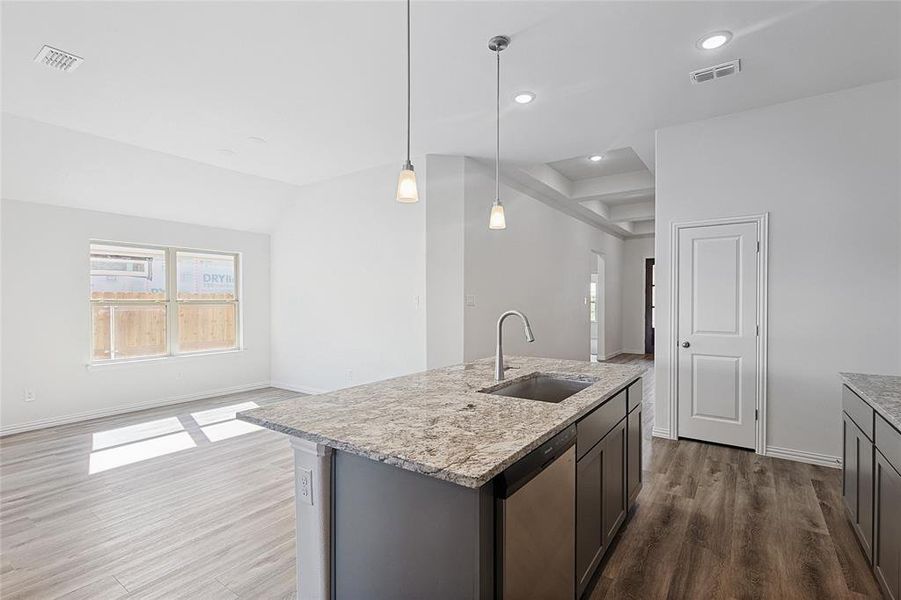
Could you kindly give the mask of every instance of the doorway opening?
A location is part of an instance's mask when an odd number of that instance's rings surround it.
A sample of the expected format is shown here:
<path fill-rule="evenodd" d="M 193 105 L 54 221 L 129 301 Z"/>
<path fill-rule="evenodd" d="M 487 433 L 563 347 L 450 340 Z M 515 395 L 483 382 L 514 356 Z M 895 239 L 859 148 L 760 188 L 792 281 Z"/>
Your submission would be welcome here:
<path fill-rule="evenodd" d="M 655 301 L 656 297 L 655 288 L 655 258 L 647 258 L 645 262 L 645 329 L 644 342 L 645 354 L 654 354 L 655 332 Z"/>
<path fill-rule="evenodd" d="M 606 359 L 605 333 L 606 335 L 605 318 L 605 301 L 606 277 L 604 257 L 598 253 L 592 253 L 592 272 L 589 287 L 590 346 L 590 361 L 597 362 Z"/>

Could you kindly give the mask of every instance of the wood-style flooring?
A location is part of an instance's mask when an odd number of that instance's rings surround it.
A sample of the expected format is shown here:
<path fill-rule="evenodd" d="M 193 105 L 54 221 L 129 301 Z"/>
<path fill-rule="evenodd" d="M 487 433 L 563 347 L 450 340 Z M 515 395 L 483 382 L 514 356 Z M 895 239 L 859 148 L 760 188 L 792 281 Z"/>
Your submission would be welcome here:
<path fill-rule="evenodd" d="M 816 600 L 882 598 L 881 594 L 842 508 L 841 470 L 760 456 L 751 451 L 692 441 L 650 438 L 654 399 L 653 377 L 644 377 L 643 417 L 645 452 L 643 456 L 643 486 L 636 505 L 584 597 L 589 600 L 644 599 L 743 599 Z M 621 355 L 607 362 L 638 363 L 653 369 L 652 355 Z"/>
<path fill-rule="evenodd" d="M 209 410 L 250 402 L 262 404 L 299 395 L 282 390 L 266 389 L 0 438 L 0 599 L 175 599 L 294 598 L 294 531 L 292 454 L 285 436 L 265 430 L 246 432 L 228 413 Z M 841 507 L 839 471 L 757 456 L 752 453 L 702 443 L 646 439 L 645 481 L 637 506 L 586 596 L 594 600 L 621 598 L 776 598 L 880 598 Z M 650 435 L 653 412 L 653 378 L 645 378 L 645 435 Z M 621 355 L 612 361 L 654 365 L 649 357 Z"/>
<path fill-rule="evenodd" d="M 271 388 L 0 438 L 0 599 L 176 599 L 292 598 L 295 579 L 293 457 L 285 436 L 263 429 L 224 438 L 242 430 L 243 423 L 207 410 L 250 402 L 261 404 L 299 395 Z M 185 432 L 193 446 L 155 458 L 140 459 L 159 450 L 159 446 L 183 443 Z M 90 475 L 91 461 L 109 466 L 119 461 L 128 463 Z"/>

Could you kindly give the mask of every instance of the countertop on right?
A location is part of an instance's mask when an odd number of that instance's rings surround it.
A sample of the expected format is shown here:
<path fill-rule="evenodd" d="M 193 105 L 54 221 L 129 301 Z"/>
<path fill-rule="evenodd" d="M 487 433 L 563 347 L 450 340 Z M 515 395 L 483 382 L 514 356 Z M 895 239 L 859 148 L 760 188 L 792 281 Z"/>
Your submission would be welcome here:
<path fill-rule="evenodd" d="M 877 412 L 897 429 L 901 432 L 901 376 L 892 376 L 842 372 L 840 374 L 845 385 L 855 392 Z"/>

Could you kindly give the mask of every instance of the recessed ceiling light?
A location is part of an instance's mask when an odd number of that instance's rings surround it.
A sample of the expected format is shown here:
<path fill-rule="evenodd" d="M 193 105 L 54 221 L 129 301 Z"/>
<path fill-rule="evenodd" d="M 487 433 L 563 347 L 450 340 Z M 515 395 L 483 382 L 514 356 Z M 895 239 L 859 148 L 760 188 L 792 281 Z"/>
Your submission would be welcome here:
<path fill-rule="evenodd" d="M 599 162 L 603 160 L 603 156 L 598 154 L 596 154 L 588 157 L 589 160 L 593 162 Z"/>
<path fill-rule="evenodd" d="M 698 48 L 705 50 L 711 50 L 719 48 L 723 46 L 730 41 L 732 37 L 732 33 L 724 30 L 725 31 L 719 31 L 708 34 L 699 39 L 696 44 Z"/>
<path fill-rule="evenodd" d="M 518 92 L 514 97 L 514 102 L 521 104 L 527 104 L 531 102 L 535 99 L 536 95 L 535 93 L 528 91 Z"/>
<path fill-rule="evenodd" d="M 267 140 L 261 137 L 255 136 L 251 136 L 247 138 L 247 140 L 253 143 L 262 145 L 267 143 Z"/>

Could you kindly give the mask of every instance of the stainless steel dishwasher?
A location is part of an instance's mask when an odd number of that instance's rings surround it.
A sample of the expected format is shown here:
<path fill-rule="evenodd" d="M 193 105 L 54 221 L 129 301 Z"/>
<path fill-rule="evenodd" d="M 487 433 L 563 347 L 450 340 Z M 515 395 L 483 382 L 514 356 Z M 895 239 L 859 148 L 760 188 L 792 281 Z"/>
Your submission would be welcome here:
<path fill-rule="evenodd" d="M 576 477 L 574 444 L 576 433 L 576 425 L 572 425 L 504 471 L 496 480 L 496 575 L 497 597 L 504 600 L 540 599 L 545 600 L 573 600 L 575 592 L 575 495 Z"/>

